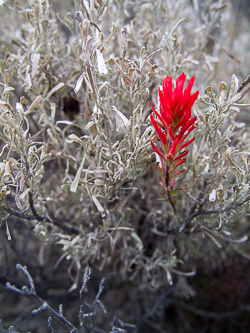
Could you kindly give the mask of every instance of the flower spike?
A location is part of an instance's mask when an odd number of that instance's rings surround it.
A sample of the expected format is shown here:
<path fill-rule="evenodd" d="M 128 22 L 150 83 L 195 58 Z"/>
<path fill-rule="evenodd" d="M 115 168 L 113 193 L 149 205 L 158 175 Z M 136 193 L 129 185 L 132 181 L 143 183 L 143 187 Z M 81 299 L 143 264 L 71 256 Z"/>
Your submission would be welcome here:
<path fill-rule="evenodd" d="M 172 76 L 165 77 L 161 87 L 160 85 L 158 90 L 159 100 L 159 111 L 155 110 L 152 104 L 153 113 L 149 117 L 156 131 L 161 144 L 160 148 L 157 147 L 155 143 L 156 136 L 151 142 L 152 147 L 156 153 L 160 156 L 162 165 L 159 169 L 161 177 L 164 177 L 157 183 L 167 192 L 167 196 L 162 193 L 161 194 L 171 205 L 175 214 L 176 214 L 175 206 L 171 197 L 172 196 L 176 197 L 175 192 L 186 188 L 181 187 L 174 191 L 175 177 L 185 171 L 185 169 L 175 172 L 173 171 L 182 164 L 186 163 L 188 152 L 187 146 L 189 146 L 195 139 L 195 137 L 185 142 L 188 135 L 198 126 L 195 124 L 197 117 L 191 118 L 191 109 L 199 94 L 198 89 L 195 93 L 191 94 L 191 91 L 194 84 L 195 77 L 193 76 L 190 80 L 186 88 L 184 89 L 186 78 L 186 76 L 183 72 L 176 80 L 175 88 L 173 90 Z M 154 113 L 157 118 L 152 117 Z"/>

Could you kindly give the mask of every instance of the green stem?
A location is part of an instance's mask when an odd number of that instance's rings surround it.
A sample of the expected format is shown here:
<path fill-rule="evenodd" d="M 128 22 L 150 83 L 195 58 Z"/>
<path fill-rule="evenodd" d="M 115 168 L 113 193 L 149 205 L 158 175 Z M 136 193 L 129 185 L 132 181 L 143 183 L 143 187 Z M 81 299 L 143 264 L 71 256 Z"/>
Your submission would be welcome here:
<path fill-rule="evenodd" d="M 174 204 L 171 197 L 170 192 L 169 174 L 169 167 L 167 164 L 166 168 L 165 179 L 165 183 L 167 190 L 167 194 L 169 202 L 173 210 L 175 215 L 177 215 L 177 212 Z"/>

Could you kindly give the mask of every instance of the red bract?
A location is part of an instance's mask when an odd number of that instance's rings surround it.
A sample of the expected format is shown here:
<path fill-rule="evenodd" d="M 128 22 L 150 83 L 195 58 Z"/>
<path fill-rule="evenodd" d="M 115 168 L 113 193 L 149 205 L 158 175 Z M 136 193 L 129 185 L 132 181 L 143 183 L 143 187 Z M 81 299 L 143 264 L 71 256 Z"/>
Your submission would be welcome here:
<path fill-rule="evenodd" d="M 192 94 L 190 93 L 194 83 L 194 77 L 191 78 L 185 90 L 184 87 L 186 76 L 183 72 L 177 79 L 175 87 L 173 90 L 172 77 L 168 76 L 163 80 L 163 84 L 159 88 L 158 92 L 159 96 L 159 111 L 155 110 L 152 104 L 153 112 L 149 117 L 157 133 L 157 135 L 151 142 L 152 147 L 161 159 L 161 167 L 157 166 L 162 176 L 164 169 L 165 171 L 165 186 L 162 186 L 162 180 L 160 185 L 165 188 L 168 194 L 168 198 L 170 201 L 170 193 L 176 192 L 169 188 L 174 185 L 175 181 L 174 177 L 184 171 L 184 169 L 174 174 L 173 171 L 180 165 L 186 162 L 186 158 L 182 158 L 188 154 L 188 150 L 186 147 L 192 143 L 195 139 L 194 137 L 186 142 L 184 142 L 188 135 L 194 130 L 196 126 L 195 122 L 197 117 L 191 118 L 191 109 L 199 94 L 199 90 Z M 161 143 L 161 148 L 158 148 L 155 143 L 157 137 Z M 158 117 L 156 119 L 153 117 L 153 113 Z"/>
<path fill-rule="evenodd" d="M 159 94 L 160 112 L 161 116 L 164 121 L 164 125 L 172 130 L 175 135 L 178 129 L 190 119 L 191 115 L 191 108 L 193 105 L 199 94 L 199 91 L 197 91 L 191 96 L 191 90 L 194 83 L 194 77 L 192 77 L 188 84 L 187 88 L 183 91 L 186 76 L 183 72 L 176 80 L 176 86 L 174 90 L 172 90 L 172 76 L 167 76 L 163 81 L 163 85 L 159 87 Z M 196 117 L 193 117 L 193 123 L 196 119 Z"/>

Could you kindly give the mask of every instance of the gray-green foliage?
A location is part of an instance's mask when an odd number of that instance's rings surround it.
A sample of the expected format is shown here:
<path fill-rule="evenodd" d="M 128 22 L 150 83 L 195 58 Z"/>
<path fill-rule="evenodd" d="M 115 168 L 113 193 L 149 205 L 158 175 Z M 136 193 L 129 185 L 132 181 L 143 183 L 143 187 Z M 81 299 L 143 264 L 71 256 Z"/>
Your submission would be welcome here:
<path fill-rule="evenodd" d="M 225 82 L 220 83 L 218 92 L 214 93 L 210 86 L 205 89 L 206 98 L 201 89 L 209 84 L 218 84 L 221 79 L 228 80 L 233 73 L 227 71 L 228 58 L 216 41 L 225 34 L 229 9 L 219 2 L 200 3 L 200 9 L 182 1 L 82 1 L 75 1 L 71 9 L 63 2 L 36 1 L 26 0 L 13 5 L 11 1 L 1 8 L 6 18 L 1 24 L 5 33 L 1 63 L 2 87 L 0 104 L 2 149 L 0 169 L 1 177 L 1 215 L 4 220 L 13 215 L 34 221 L 37 236 L 44 241 L 55 241 L 62 246 L 62 255 L 58 262 L 66 257 L 69 261 L 69 273 L 74 263 L 78 272 L 75 277 L 73 288 L 77 286 L 80 269 L 88 270 L 89 265 L 93 264 L 102 269 L 106 264 L 118 269 L 125 275 L 136 267 L 129 275 L 132 280 L 139 275 L 145 285 L 158 286 L 167 278 L 169 283 L 173 283 L 172 273 L 179 273 L 185 250 L 175 255 L 176 250 L 188 246 L 174 241 L 188 236 L 195 229 L 210 236 L 205 239 L 211 245 L 211 236 L 233 240 L 235 217 L 248 208 L 249 190 L 248 135 L 246 125 L 236 119 L 242 99 L 237 77 L 233 75 L 229 95 Z M 178 215 L 184 226 L 177 226 L 170 213 L 167 202 L 158 202 L 157 176 L 154 165 L 155 156 L 149 144 L 155 133 L 147 118 L 151 111 L 151 101 L 157 108 L 157 89 L 166 75 L 172 75 L 174 79 L 184 71 L 188 78 L 196 74 L 196 87 L 200 89 L 201 97 L 194 107 L 194 112 L 199 116 L 195 142 L 191 150 L 186 172 L 176 180 L 188 189 L 178 196 Z M 80 106 L 80 113 L 76 115 L 69 114 L 72 110 L 65 111 L 66 98 L 73 98 Z M 208 41 L 216 28 L 215 47 L 209 48 Z M 149 255 L 146 250 L 147 238 L 152 239 L 153 253 Z M 57 229 L 49 235 L 47 227 L 52 224 L 61 227 L 64 233 Z M 139 219 L 136 210 L 143 216 L 144 233 L 140 231 Z M 75 226 L 74 235 L 66 228 L 65 223 Z M 183 266 L 188 275 L 193 275 L 193 267 Z M 18 21 L 12 30 L 8 24 L 8 20 Z M 15 197 L 15 205 L 7 203 Z M 158 221 L 164 226 L 158 231 Z M 185 231 L 180 238 L 177 233 Z"/>
<path fill-rule="evenodd" d="M 227 223 L 229 216 L 245 209 L 250 194 L 248 189 L 249 173 L 249 163 L 247 157 L 249 146 L 242 144 L 242 133 L 247 144 L 247 134 L 245 130 L 246 123 L 236 121 L 237 112 L 240 112 L 239 104 L 235 104 L 241 97 L 239 83 L 237 77 L 233 75 L 231 81 L 231 88 L 229 92 L 225 82 L 220 83 L 217 96 L 214 94 L 211 87 L 206 87 L 205 92 L 209 99 L 209 101 L 201 100 L 207 107 L 199 117 L 200 120 L 197 132 L 203 144 L 198 148 L 197 143 L 194 147 L 193 158 L 196 173 L 200 175 L 206 182 L 210 192 L 209 201 L 214 203 L 213 209 L 217 208 L 219 215 L 219 228 L 221 228 L 223 222 Z"/>

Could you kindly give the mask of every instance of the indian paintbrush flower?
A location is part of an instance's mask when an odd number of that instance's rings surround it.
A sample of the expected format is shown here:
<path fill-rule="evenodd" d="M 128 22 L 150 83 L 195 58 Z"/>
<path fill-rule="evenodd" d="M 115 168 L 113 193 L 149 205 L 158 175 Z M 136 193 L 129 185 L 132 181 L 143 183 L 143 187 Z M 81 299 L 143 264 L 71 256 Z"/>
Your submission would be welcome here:
<path fill-rule="evenodd" d="M 164 78 L 162 86 L 160 86 L 158 91 L 159 97 L 159 112 L 152 106 L 153 112 L 150 116 L 150 119 L 157 133 L 157 135 L 151 142 L 152 147 L 160 157 L 161 161 L 161 165 L 156 166 L 159 170 L 161 178 L 159 185 L 163 187 L 167 193 L 167 197 L 162 194 L 170 203 L 175 213 L 177 213 L 171 197 L 172 195 L 176 196 L 175 193 L 183 188 L 174 189 L 175 177 L 179 174 L 185 171 L 184 169 L 176 172 L 176 168 L 186 162 L 186 156 L 189 152 L 187 148 L 195 139 L 194 137 L 186 142 L 184 142 L 188 135 L 194 130 L 196 126 L 195 122 L 197 117 L 191 118 L 191 109 L 199 94 L 199 90 L 192 94 L 191 95 L 191 90 L 194 83 L 194 77 L 191 78 L 185 90 L 184 85 L 187 76 L 183 73 L 177 78 L 175 88 L 173 89 L 172 79 L 171 75 Z M 161 145 L 160 149 L 156 146 L 155 141 L 156 139 L 160 140 Z M 157 119 L 154 118 L 153 113 L 157 116 Z"/>

